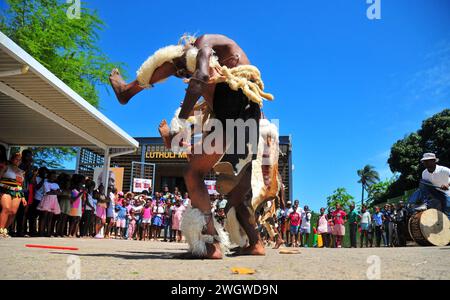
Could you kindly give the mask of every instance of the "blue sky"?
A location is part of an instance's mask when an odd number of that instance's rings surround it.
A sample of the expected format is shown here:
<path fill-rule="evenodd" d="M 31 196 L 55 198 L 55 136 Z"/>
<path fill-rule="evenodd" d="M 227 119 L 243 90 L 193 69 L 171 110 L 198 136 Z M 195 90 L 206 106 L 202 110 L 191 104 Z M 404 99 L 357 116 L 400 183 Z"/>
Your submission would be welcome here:
<path fill-rule="evenodd" d="M 262 72 L 267 90 L 277 97 L 273 103 L 265 102 L 264 111 L 269 118 L 279 118 L 281 135 L 293 135 L 294 197 L 315 210 L 324 205 L 327 197 L 338 187 L 345 187 L 356 199 L 360 200 L 360 187 L 357 183 L 356 170 L 367 164 L 373 164 L 384 179 L 391 176 L 387 162 L 390 146 L 406 134 L 419 128 L 423 119 L 450 106 L 450 0 L 381 0 L 381 20 L 368 20 L 366 0 L 255 1 L 230 0 L 225 2 L 207 1 L 115 1 L 87 1 L 82 4 L 96 9 L 107 25 L 100 35 L 100 47 L 112 60 L 126 62 L 129 79 L 133 79 L 135 72 L 146 58 L 160 47 L 176 43 L 182 33 L 219 33 L 227 35 L 240 44 L 251 60 Z M 119 105 L 110 89 L 101 88 L 101 111 L 133 136 L 157 136 L 157 126 L 162 118 L 171 118 L 174 110 L 183 98 L 185 85 L 174 78 L 152 90 L 142 92 L 126 106 Z"/>

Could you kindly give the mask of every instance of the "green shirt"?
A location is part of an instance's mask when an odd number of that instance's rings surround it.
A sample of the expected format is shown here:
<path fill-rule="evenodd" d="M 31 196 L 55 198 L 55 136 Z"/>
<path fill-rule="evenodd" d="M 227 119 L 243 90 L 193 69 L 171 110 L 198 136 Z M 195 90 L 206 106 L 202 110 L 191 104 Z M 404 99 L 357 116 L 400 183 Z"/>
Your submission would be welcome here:
<path fill-rule="evenodd" d="M 350 212 L 349 217 L 349 223 L 356 223 L 358 220 L 359 214 L 356 210 L 352 210 L 354 211 Z"/>

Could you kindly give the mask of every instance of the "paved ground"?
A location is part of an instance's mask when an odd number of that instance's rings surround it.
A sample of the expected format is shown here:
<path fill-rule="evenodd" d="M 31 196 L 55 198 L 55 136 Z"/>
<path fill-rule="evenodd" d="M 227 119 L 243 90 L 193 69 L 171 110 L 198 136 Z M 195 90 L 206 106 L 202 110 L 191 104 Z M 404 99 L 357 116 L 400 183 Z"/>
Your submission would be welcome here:
<path fill-rule="evenodd" d="M 232 279 L 368 279 L 367 274 L 374 278 L 389 279 L 450 279 L 450 247 L 439 248 L 435 247 L 383 248 L 357 249 L 300 249 L 301 253 L 293 255 L 279 254 L 277 250 L 267 249 L 266 257 L 227 257 L 221 261 L 191 260 L 176 258 L 177 254 L 185 252 L 187 248 L 186 244 L 111 240 L 40 238 L 12 238 L 0 241 L 0 279 L 69 279 L 77 276 L 77 266 L 79 265 L 81 279 Z M 27 248 L 25 244 L 34 244 L 79 247 L 79 251 L 64 251 Z M 235 275 L 230 272 L 232 267 L 242 267 L 256 269 L 255 275 Z"/>

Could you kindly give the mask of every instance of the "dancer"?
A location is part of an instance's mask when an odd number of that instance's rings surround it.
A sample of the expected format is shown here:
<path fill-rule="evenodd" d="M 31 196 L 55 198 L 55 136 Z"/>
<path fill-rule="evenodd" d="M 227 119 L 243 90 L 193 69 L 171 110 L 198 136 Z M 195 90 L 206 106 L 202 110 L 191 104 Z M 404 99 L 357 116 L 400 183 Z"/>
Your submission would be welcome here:
<path fill-rule="evenodd" d="M 254 127 L 245 129 L 244 151 L 238 152 L 233 148 L 232 154 L 223 154 L 233 145 L 237 149 L 237 141 L 233 130 L 227 130 L 222 126 L 222 136 L 231 138 L 222 139 L 222 145 L 216 144 L 218 151 L 195 153 L 190 155 L 184 178 L 193 206 L 185 212 L 181 226 L 192 253 L 196 256 L 214 259 L 222 258 L 224 247 L 228 242 L 225 234 L 218 223 L 214 221 L 210 209 L 209 196 L 203 181 L 204 176 L 215 167 L 215 171 L 236 178 L 228 181 L 229 197 L 231 205 L 236 208 L 237 217 L 241 222 L 249 239 L 249 245 L 242 254 L 264 255 L 264 248 L 253 225 L 246 222 L 251 215 L 244 204 L 244 196 L 251 190 L 251 161 L 255 159 L 258 136 L 258 126 L 263 98 L 272 100 L 273 96 L 263 92 L 264 87 L 258 69 L 250 64 L 248 57 L 236 42 L 222 35 L 208 34 L 197 38 L 184 37 L 184 44 L 169 46 L 158 51 L 146 61 L 138 72 L 137 79 L 129 84 L 125 83 L 116 69 L 110 74 L 110 81 L 120 103 L 125 104 L 136 94 L 144 89 L 171 76 L 187 79 L 189 84 L 186 95 L 177 117 L 185 120 L 192 115 L 195 106 L 200 97 L 204 97 L 206 107 L 222 125 L 228 120 L 254 121 Z M 164 119 L 159 129 L 167 148 L 172 148 L 172 143 L 177 147 L 180 143 L 173 143 L 174 137 L 190 125 L 180 121 L 177 128 L 170 128 Z M 256 141 L 251 141 L 252 134 L 256 137 Z"/>
<path fill-rule="evenodd" d="M 21 153 L 14 153 L 11 157 L 10 161 L 3 165 L 0 171 L 0 184 L 1 206 L 2 209 L 0 215 L 0 238 L 9 238 L 8 230 L 7 229 L 13 222 L 20 204 L 25 206 L 27 205 L 22 188 L 22 184 L 24 180 L 24 172 L 18 167 L 21 161 Z"/>

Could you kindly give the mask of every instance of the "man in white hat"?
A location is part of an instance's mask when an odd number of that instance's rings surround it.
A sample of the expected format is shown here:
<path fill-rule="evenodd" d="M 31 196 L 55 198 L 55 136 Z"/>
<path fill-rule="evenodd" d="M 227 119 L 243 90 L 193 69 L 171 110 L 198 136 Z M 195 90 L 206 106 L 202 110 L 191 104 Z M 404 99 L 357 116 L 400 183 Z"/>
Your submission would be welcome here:
<path fill-rule="evenodd" d="M 439 190 L 445 193 L 447 197 L 447 201 L 443 201 L 443 205 L 442 210 L 444 212 L 448 215 L 448 204 L 450 197 L 450 192 L 449 188 L 450 182 L 450 169 L 444 166 L 441 166 L 437 164 L 439 160 L 434 153 L 425 153 L 421 161 L 426 169 L 422 172 L 422 179 L 429 182 Z"/>

